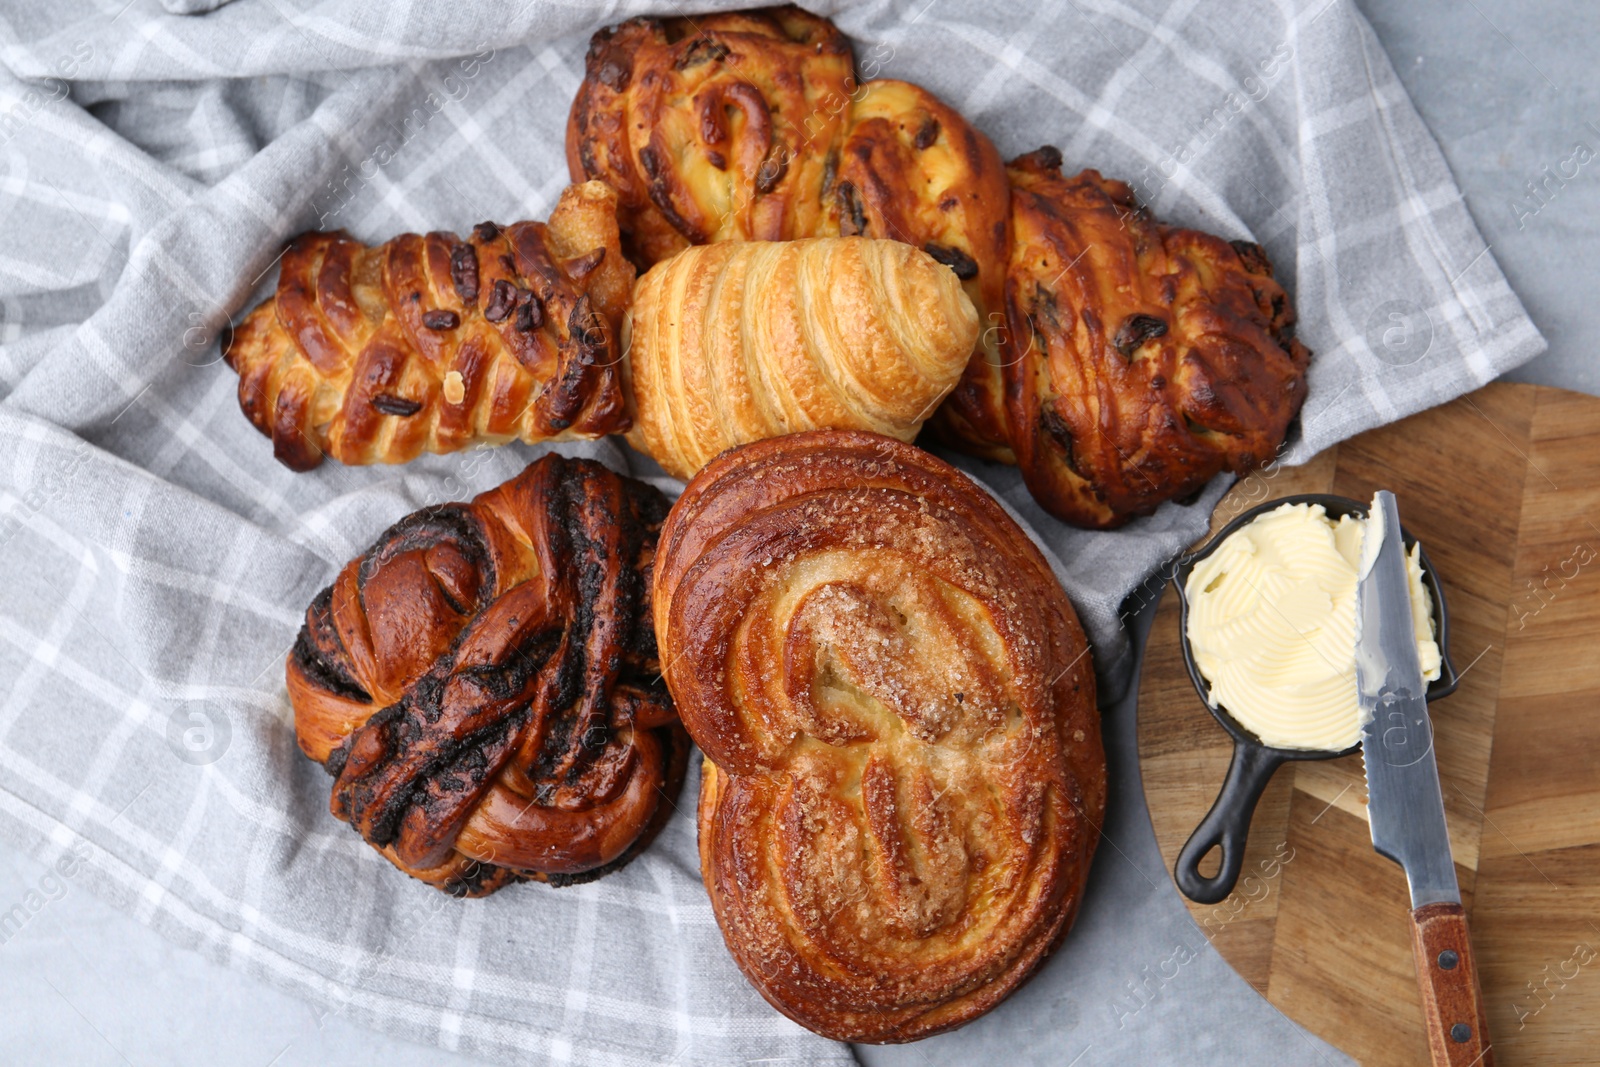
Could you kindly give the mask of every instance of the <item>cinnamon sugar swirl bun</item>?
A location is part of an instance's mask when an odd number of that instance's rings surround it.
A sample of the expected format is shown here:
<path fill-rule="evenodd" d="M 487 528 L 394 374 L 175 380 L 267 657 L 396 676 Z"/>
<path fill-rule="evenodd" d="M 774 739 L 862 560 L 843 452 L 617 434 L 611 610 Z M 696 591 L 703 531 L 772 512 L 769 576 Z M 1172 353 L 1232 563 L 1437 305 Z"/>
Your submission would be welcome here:
<path fill-rule="evenodd" d="M 727 945 L 748 978 L 776 1008 L 812 1030 L 837 1039 L 880 1043 L 913 1040 L 967 1023 L 1012 992 L 1064 936 L 1079 905 L 1105 802 L 1105 771 L 1089 656 L 1075 613 L 1041 553 L 995 502 L 957 470 L 911 445 L 861 431 L 815 431 L 755 443 L 715 459 L 692 482 L 662 528 L 653 605 L 666 675 L 681 715 L 706 757 L 699 811 L 702 872 Z"/>

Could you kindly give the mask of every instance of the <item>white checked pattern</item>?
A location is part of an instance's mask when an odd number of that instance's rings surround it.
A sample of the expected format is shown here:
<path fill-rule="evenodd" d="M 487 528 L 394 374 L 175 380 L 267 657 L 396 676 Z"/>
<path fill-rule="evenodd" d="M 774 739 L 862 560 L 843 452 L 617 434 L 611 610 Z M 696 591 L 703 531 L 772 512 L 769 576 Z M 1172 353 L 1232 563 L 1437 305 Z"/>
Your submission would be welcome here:
<path fill-rule="evenodd" d="M 167 15 L 139 0 L 14 0 L 0 18 L 0 674 L 0 831 L 46 855 L 87 840 L 95 889 L 169 936 L 369 1025 L 512 1062 L 599 1063 L 849 1063 L 849 1050 L 806 1034 L 766 1007 L 732 968 L 698 882 L 692 819 L 680 812 L 648 853 L 620 874 L 580 888 L 514 887 L 482 901 L 456 902 L 401 877 L 326 811 L 328 780 L 296 751 L 281 675 L 283 658 L 308 599 L 393 519 L 426 503 L 467 497 L 513 475 L 537 451 L 521 447 L 424 459 L 402 468 L 284 470 L 235 406 L 233 375 L 218 363 L 216 332 L 269 290 L 283 241 L 322 220 L 365 239 L 543 215 L 565 182 L 562 131 L 589 31 L 638 12 L 630 3 L 596 14 L 547 1 L 384 4 L 362 0 L 237 0 L 200 19 Z M 883 62 L 882 75 L 919 81 L 966 109 L 1008 155 L 1056 142 L 1074 164 L 1129 178 L 1161 216 L 1264 242 L 1299 303 L 1302 337 L 1317 353 L 1294 461 L 1366 428 L 1446 400 L 1535 355 L 1544 346 L 1477 234 L 1435 146 L 1350 0 L 982 2 L 890 0 L 847 8 L 830 0 L 820 8 Z M 1194 538 L 1224 485 L 1112 535 L 1068 531 L 1037 510 L 1013 471 L 962 461 L 1040 534 L 1083 613 L 1108 690 L 1123 684 L 1128 651 L 1116 622 L 1121 599 L 1163 559 Z M 1423 312 L 1434 337 L 1425 358 L 1401 367 L 1372 349 L 1368 318 L 1393 299 Z M 221 758 L 207 763 L 183 744 L 191 710 L 210 716 Z M 632 457 L 605 442 L 577 450 L 625 467 Z M 175 12 L 212 6 L 205 0 L 162 0 Z M 1101 1041 L 1086 1020 L 1073 1047 Z"/>

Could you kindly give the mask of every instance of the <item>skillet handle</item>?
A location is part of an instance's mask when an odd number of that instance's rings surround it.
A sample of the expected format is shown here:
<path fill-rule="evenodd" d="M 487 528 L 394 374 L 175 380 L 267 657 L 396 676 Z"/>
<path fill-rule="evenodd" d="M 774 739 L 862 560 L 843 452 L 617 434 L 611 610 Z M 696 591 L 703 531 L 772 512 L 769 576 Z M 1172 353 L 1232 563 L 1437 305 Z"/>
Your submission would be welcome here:
<path fill-rule="evenodd" d="M 1269 748 L 1236 740 L 1233 755 L 1223 786 L 1211 808 L 1180 851 L 1175 864 L 1174 875 L 1178 886 L 1188 898 L 1202 904 L 1215 904 L 1226 898 L 1234 889 L 1242 867 L 1248 831 L 1257 801 L 1284 758 Z M 1221 860 L 1217 874 L 1209 878 L 1200 874 L 1199 863 L 1215 847 L 1221 848 Z"/>

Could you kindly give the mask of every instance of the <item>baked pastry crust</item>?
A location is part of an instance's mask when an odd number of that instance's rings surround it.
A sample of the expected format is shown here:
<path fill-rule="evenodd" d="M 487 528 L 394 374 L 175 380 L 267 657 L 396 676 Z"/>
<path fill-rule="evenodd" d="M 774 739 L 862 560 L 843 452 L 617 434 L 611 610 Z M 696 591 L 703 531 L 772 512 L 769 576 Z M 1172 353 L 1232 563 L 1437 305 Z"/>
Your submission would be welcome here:
<path fill-rule="evenodd" d="M 960 378 L 978 334 L 978 318 L 954 274 L 926 254 L 900 242 L 853 238 L 825 238 L 787 242 L 729 242 L 690 248 L 651 269 L 636 285 L 635 302 L 623 324 L 625 390 L 633 422 L 628 441 L 657 460 L 668 473 L 685 480 L 724 449 L 769 437 L 815 428 L 868 429 L 909 441 Z"/>
<path fill-rule="evenodd" d="M 921 248 L 954 270 L 985 323 L 965 378 L 933 419 L 940 433 L 979 453 L 1007 459 L 998 346 L 1008 222 L 1008 195 L 1003 164 L 993 145 L 955 111 L 918 86 L 888 79 L 857 82 L 848 42 L 830 22 L 790 6 L 685 19 L 637 18 L 595 34 L 568 124 L 567 151 L 572 180 L 603 179 L 619 191 L 625 244 L 643 269 L 693 244 L 732 240 L 776 240 L 855 235 L 898 240 Z"/>
<path fill-rule="evenodd" d="M 590 880 L 620 866 L 641 850 L 665 820 L 682 780 L 689 744 L 659 673 L 651 617 L 650 580 L 656 537 L 667 508 L 659 491 L 593 463 L 551 454 L 470 503 L 428 507 L 396 523 L 315 598 L 288 661 L 287 680 L 300 748 L 335 777 L 330 808 L 404 872 L 456 895 L 478 896 L 525 877 L 562 884 Z"/>
<path fill-rule="evenodd" d="M 854 78 L 849 43 L 830 22 L 792 7 L 679 19 L 637 18 L 597 32 L 590 42 L 584 79 L 570 111 L 566 146 L 573 181 L 604 180 L 621 193 L 619 222 L 642 268 L 692 245 L 718 240 L 780 240 L 821 235 L 829 206 L 822 194 L 827 153 L 843 136 Z"/>
<path fill-rule="evenodd" d="M 1260 246 L 1158 223 L 1138 204 L 1128 186 L 1091 170 L 1066 178 L 1057 150 L 1046 147 L 1011 163 L 1013 242 L 1006 282 L 1005 393 L 1015 455 L 1031 494 L 1047 511 L 1077 526 L 1111 528 L 1153 511 L 1159 504 L 1197 492 L 1222 469 L 1241 475 L 1271 460 L 1304 401 L 1310 352 L 1294 338 L 1295 313 Z"/>
<path fill-rule="evenodd" d="M 277 295 L 252 311 L 225 343 L 225 359 L 239 375 L 239 404 L 253 424 L 273 440 L 276 458 L 294 470 L 311 470 L 327 455 L 347 464 L 403 463 L 424 452 L 451 452 L 475 444 L 591 438 L 627 429 L 614 339 L 636 275 L 620 248 L 615 192 L 599 181 L 565 189 L 548 223 L 480 224 L 466 241 L 448 233 L 404 234 L 376 247 L 363 246 L 341 232 L 302 234 L 282 256 Z"/>
<path fill-rule="evenodd" d="M 908 1041 L 962 1025 L 1009 995 L 1063 937 L 1078 907 L 1103 814 L 1106 783 L 1091 664 L 1075 613 L 1041 553 L 996 503 L 960 472 L 912 446 L 867 432 L 817 431 L 752 444 L 714 459 L 690 484 L 663 528 L 655 576 L 655 615 L 667 677 L 684 722 L 706 756 L 699 812 L 702 873 L 729 950 L 756 988 L 781 1012 L 829 1038 L 868 1042 Z"/>

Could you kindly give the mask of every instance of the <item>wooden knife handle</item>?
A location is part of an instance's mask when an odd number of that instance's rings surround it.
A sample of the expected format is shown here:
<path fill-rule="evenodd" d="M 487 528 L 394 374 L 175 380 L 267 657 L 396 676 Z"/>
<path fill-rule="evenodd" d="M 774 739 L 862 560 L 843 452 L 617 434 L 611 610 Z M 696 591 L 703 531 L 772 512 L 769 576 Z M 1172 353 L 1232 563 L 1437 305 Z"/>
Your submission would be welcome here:
<path fill-rule="evenodd" d="M 1412 943 L 1433 1067 L 1492 1067 L 1493 1062 L 1480 983 L 1470 943 L 1466 919 L 1460 903 L 1434 903 L 1412 911 Z"/>

